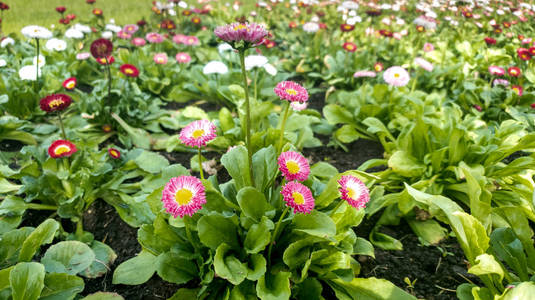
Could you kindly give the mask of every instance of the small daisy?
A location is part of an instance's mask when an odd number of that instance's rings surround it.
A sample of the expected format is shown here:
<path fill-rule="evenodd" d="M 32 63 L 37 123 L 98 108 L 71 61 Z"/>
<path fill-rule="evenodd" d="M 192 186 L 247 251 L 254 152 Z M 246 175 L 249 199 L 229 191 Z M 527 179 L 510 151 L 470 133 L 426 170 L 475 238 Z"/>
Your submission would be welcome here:
<path fill-rule="evenodd" d="M 241 46 L 236 43 L 242 41 L 246 43 L 246 45 L 242 45 L 245 47 L 254 46 L 259 43 L 268 35 L 268 31 L 261 25 L 254 23 L 233 23 L 222 26 L 217 27 L 214 31 L 215 35 L 222 40 L 230 44 L 235 48 Z"/>
<path fill-rule="evenodd" d="M 111 41 L 107 39 L 101 38 L 92 42 L 90 49 L 91 54 L 96 58 L 104 58 L 110 56 L 112 51 L 113 51 L 113 45 Z"/>
<path fill-rule="evenodd" d="M 129 77 L 138 77 L 139 73 L 139 70 L 134 65 L 128 64 L 124 64 L 120 66 L 120 71 L 125 75 Z"/>
<path fill-rule="evenodd" d="M 383 79 L 389 84 L 393 86 L 401 87 L 407 85 L 410 79 L 409 73 L 403 68 L 398 66 L 394 66 L 389 68 L 383 73 Z"/>
<path fill-rule="evenodd" d="M 342 47 L 347 51 L 350 52 L 355 52 L 357 50 L 357 46 L 353 43 L 349 42 L 345 42 Z"/>
<path fill-rule="evenodd" d="M 307 90 L 302 86 L 292 81 L 282 81 L 276 85 L 275 90 L 274 88 L 275 93 L 279 96 L 281 100 L 287 100 L 291 102 L 295 101 L 302 102 L 306 102 L 309 96 Z"/>
<path fill-rule="evenodd" d="M 517 67 L 516 67 L 512 66 L 514 67 L 509 67 L 507 71 L 510 76 L 515 77 L 519 77 L 521 74 L 521 69 Z"/>
<path fill-rule="evenodd" d="M 159 43 L 163 42 L 164 38 L 161 34 L 154 32 L 153 32 L 146 34 L 146 36 L 145 37 L 148 42 L 153 43 Z"/>
<path fill-rule="evenodd" d="M 166 64 L 168 62 L 168 58 L 166 53 L 159 53 L 155 54 L 153 59 L 156 64 Z"/>
<path fill-rule="evenodd" d="M 339 190 L 342 199 L 347 201 L 350 205 L 358 209 L 364 208 L 366 204 L 370 199 L 369 192 L 368 188 L 364 184 L 364 183 L 354 176 L 350 175 L 343 175 L 338 182 L 340 185 Z"/>
<path fill-rule="evenodd" d="M 62 94 L 53 94 L 45 97 L 40 100 L 40 107 L 43 111 L 50 112 L 61 111 L 65 109 L 72 103 L 72 99 L 68 95 Z"/>
<path fill-rule="evenodd" d="M 287 181 L 292 181 L 294 180 L 303 181 L 307 179 L 310 173 L 310 167 L 305 157 L 300 154 L 296 152 L 289 151 L 281 153 L 278 159 L 279 169 Z"/>
<path fill-rule="evenodd" d="M 164 188 L 162 195 L 162 200 L 165 208 L 168 213 L 172 214 L 175 218 L 179 216 L 182 218 L 186 215 L 192 216 L 197 211 L 201 209 L 202 205 L 206 203 L 205 189 L 202 183 L 198 178 L 191 176 L 181 176 L 177 177 L 171 178 Z"/>
<path fill-rule="evenodd" d="M 178 63 L 185 64 L 190 62 L 191 60 L 191 56 L 189 54 L 184 52 L 181 52 L 176 54 L 175 58 Z"/>
<path fill-rule="evenodd" d="M 295 213 L 310 213 L 314 208 L 315 204 L 314 199 L 310 190 L 304 185 L 298 182 L 293 181 L 288 183 L 282 188 L 281 192 L 287 207 L 292 207 Z"/>
<path fill-rule="evenodd" d="M 132 39 L 131 43 L 135 46 L 144 46 L 146 43 L 145 39 L 138 37 L 136 37 Z"/>
<path fill-rule="evenodd" d="M 505 74 L 505 70 L 502 68 L 498 66 L 489 66 L 488 70 L 490 74 L 494 75 L 495 76 L 503 76 Z"/>
<path fill-rule="evenodd" d="M 67 90 L 74 90 L 76 86 L 77 82 L 76 78 L 75 77 L 71 77 L 67 79 L 62 83 L 63 87 Z"/>
<path fill-rule="evenodd" d="M 181 142 L 191 147 L 200 147 L 204 146 L 216 137 L 216 127 L 213 123 L 208 120 L 198 120 L 192 122 L 182 129 L 179 136 Z"/>
<path fill-rule="evenodd" d="M 511 88 L 518 96 L 522 96 L 523 94 L 523 90 L 522 86 L 518 85 L 512 85 Z"/>
<path fill-rule="evenodd" d="M 376 73 L 374 71 L 362 70 L 354 73 L 353 77 L 355 78 L 368 77 L 376 77 Z"/>
<path fill-rule="evenodd" d="M 292 102 L 291 101 L 290 106 L 294 111 L 301 111 L 307 108 L 307 102 Z"/>
<path fill-rule="evenodd" d="M 77 149 L 75 145 L 69 141 L 67 140 L 55 140 L 48 149 L 48 154 L 53 158 L 69 157 L 77 151 Z"/>
<path fill-rule="evenodd" d="M 111 157 L 115 159 L 119 159 L 121 156 L 121 155 L 120 151 L 114 148 L 110 148 L 109 147 L 108 152 Z"/>
<path fill-rule="evenodd" d="M 431 62 L 428 61 L 423 58 L 419 57 L 418 57 L 414 59 L 414 62 L 419 66 L 425 70 L 429 72 L 430 72 L 433 70 L 433 66 Z"/>

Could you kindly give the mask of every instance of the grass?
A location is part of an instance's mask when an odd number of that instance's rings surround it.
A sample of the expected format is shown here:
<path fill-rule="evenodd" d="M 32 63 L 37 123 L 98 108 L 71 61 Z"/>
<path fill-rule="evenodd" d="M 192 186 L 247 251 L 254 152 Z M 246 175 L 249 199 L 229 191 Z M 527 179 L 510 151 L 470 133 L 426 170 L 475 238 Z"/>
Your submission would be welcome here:
<path fill-rule="evenodd" d="M 99 8 L 103 10 L 106 21 L 112 18 L 119 24 L 123 24 L 135 22 L 144 16 L 149 17 L 151 13 L 152 0 L 97 0 L 93 6 L 86 3 L 86 0 L 2 0 L 10 6 L 10 9 L 4 12 L 2 23 L 2 29 L 4 34 L 15 33 L 20 35 L 20 29 L 27 25 L 39 25 L 49 28 L 53 23 L 56 26 L 64 26 L 58 22 L 61 15 L 54 10 L 58 6 L 66 6 L 66 14 L 76 13 L 77 18 L 74 22 L 82 22 L 89 19 L 93 8 Z"/>

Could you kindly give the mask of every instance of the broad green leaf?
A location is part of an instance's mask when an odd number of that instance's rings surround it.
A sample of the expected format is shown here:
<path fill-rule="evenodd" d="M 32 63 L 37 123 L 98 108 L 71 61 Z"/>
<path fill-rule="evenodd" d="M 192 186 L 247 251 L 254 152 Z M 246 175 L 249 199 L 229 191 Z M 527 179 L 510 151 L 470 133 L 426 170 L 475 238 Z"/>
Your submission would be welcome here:
<path fill-rule="evenodd" d="M 348 110 L 341 106 L 336 104 L 329 104 L 323 107 L 323 113 L 325 117 L 329 123 L 335 125 L 340 123 L 345 124 L 350 124 L 354 123 L 353 116 Z"/>
<path fill-rule="evenodd" d="M 375 258 L 374 249 L 373 245 L 367 240 L 363 238 L 359 237 L 357 237 L 355 245 L 353 254 L 358 255 L 367 255 L 372 257 Z"/>
<path fill-rule="evenodd" d="M 117 115 L 114 113 L 110 114 L 121 126 L 130 136 L 134 145 L 140 148 L 145 149 L 150 149 L 151 143 L 151 138 L 149 133 L 143 129 L 137 128 L 132 127 L 129 125 Z"/>
<path fill-rule="evenodd" d="M 359 135 L 354 126 L 350 125 L 345 125 L 343 126 L 337 130 L 336 130 L 334 135 L 337 139 L 343 143 L 350 143 L 358 139 Z"/>
<path fill-rule="evenodd" d="M 411 228 L 418 237 L 420 241 L 423 244 L 427 246 L 432 245 L 436 245 L 445 238 L 447 238 L 448 230 L 440 225 L 437 221 L 433 220 L 429 220 L 421 221 L 413 219 L 405 218 Z"/>
<path fill-rule="evenodd" d="M 256 285 L 257 296 L 263 300 L 284 300 L 289 299 L 291 294 L 290 285 L 290 279 L 291 273 L 287 272 L 277 272 L 276 274 L 272 274 L 267 271 L 258 281 Z"/>
<path fill-rule="evenodd" d="M 413 157 L 408 153 L 402 150 L 399 150 L 394 152 L 388 161 L 388 166 L 395 172 L 404 177 L 415 178 L 422 176 L 425 170 L 425 166 L 419 162 Z"/>
<path fill-rule="evenodd" d="M 9 277 L 10 275 L 11 270 L 15 267 L 13 266 L 3 269 L 0 270 L 0 291 L 1 291 L 9 287 L 10 285 Z"/>
<path fill-rule="evenodd" d="M 501 297 L 495 299 L 498 300 L 512 300 L 531 299 L 535 293 L 535 283 L 531 282 L 523 282 L 511 289 L 507 289 Z"/>
<path fill-rule="evenodd" d="M 72 275 L 74 275 L 88 268 L 95 259 L 95 254 L 91 248 L 82 242 L 76 241 L 63 241 L 51 246 L 46 252 L 41 261 L 49 273 L 66 273 Z"/>
<path fill-rule="evenodd" d="M 59 228 L 59 223 L 52 219 L 47 219 L 42 223 L 27 237 L 22 246 L 19 256 L 19 261 L 30 261 L 37 251 L 42 244 L 48 244 L 52 242 L 56 233 Z"/>
<path fill-rule="evenodd" d="M 496 228 L 490 236 L 490 240 L 491 246 L 495 254 L 498 258 L 506 263 L 509 267 L 513 269 L 521 281 L 528 281 L 529 279 L 527 259 L 521 242 L 516 236 L 511 228 Z"/>
<path fill-rule="evenodd" d="M 108 292 L 99 292 L 88 295 L 80 300 L 124 300 L 124 298 L 120 295 L 116 293 Z"/>
<path fill-rule="evenodd" d="M 230 252 L 231 248 L 227 244 L 223 243 L 217 248 L 214 258 L 214 267 L 215 271 L 218 276 L 227 280 L 232 284 L 237 285 L 241 283 L 247 276 L 247 268 L 245 263 L 243 263 Z"/>
<path fill-rule="evenodd" d="M 249 217 L 258 222 L 265 215 L 267 211 L 274 209 L 266 200 L 264 194 L 259 191 L 253 187 L 245 187 L 240 189 L 237 195 L 237 200 L 242 211 L 245 216 Z"/>
<path fill-rule="evenodd" d="M 325 300 L 322 296 L 322 291 L 323 289 L 321 284 L 316 278 L 312 277 L 308 277 L 301 283 L 297 285 L 297 292 L 296 299 L 319 300 Z"/>
<path fill-rule="evenodd" d="M 297 231 L 307 233 L 307 234 L 323 238 L 330 238 L 336 236 L 336 226 L 333 220 L 326 214 L 317 210 L 313 210 L 310 214 L 298 214 L 294 217 L 292 222 L 294 226 L 294 230 Z"/>
<path fill-rule="evenodd" d="M 320 161 L 311 166 L 310 170 L 310 174 L 313 176 L 324 179 L 329 179 L 337 175 L 338 171 L 335 167 L 330 164 L 326 162 L 322 162 Z"/>
<path fill-rule="evenodd" d="M 0 204 L 0 214 L 3 215 L 11 215 L 15 214 L 18 215 L 22 215 L 27 208 L 28 208 L 28 205 L 22 198 L 10 195 L 5 198 L 4 198 Z"/>
<path fill-rule="evenodd" d="M 85 285 L 83 279 L 79 277 L 74 275 L 70 275 L 63 273 L 50 273 L 45 275 L 44 282 L 44 289 L 42 290 L 40 300 L 68 300 L 73 299 L 79 293 L 83 291 Z"/>
<path fill-rule="evenodd" d="M 13 184 L 6 179 L 4 178 L 0 178 L 0 194 L 6 194 L 12 192 L 17 191 L 23 186 L 21 185 Z"/>
<path fill-rule="evenodd" d="M 171 282 L 177 284 L 183 284 L 196 277 L 197 277 L 199 272 L 196 264 L 192 261 L 188 259 L 182 258 L 179 254 L 171 252 L 167 252 L 158 256 L 156 263 L 156 270 L 159 276 L 166 281 Z"/>
<path fill-rule="evenodd" d="M 201 242 L 208 247 L 215 250 L 220 244 L 225 243 L 235 249 L 239 249 L 240 245 L 238 241 L 237 225 L 229 218 L 219 215 L 205 215 L 199 219 L 197 226 L 199 237 Z"/>
<path fill-rule="evenodd" d="M 328 280 L 327 283 L 335 292 L 337 299 L 344 300 L 389 300 L 393 299 L 400 300 L 415 300 L 417 299 L 385 279 L 379 279 L 372 277 L 370 278 L 354 278 L 350 283 L 339 279 L 332 280 Z"/>
<path fill-rule="evenodd" d="M 246 235 L 244 242 L 244 248 L 246 252 L 250 254 L 254 254 L 264 250 L 269 243 L 271 239 L 271 230 L 273 230 L 274 226 L 273 222 L 264 216 L 260 223 L 252 225 Z"/>
<path fill-rule="evenodd" d="M 276 156 L 276 150 L 271 144 L 269 147 L 263 148 L 258 151 L 254 154 L 252 158 L 253 166 L 253 175 L 256 187 L 260 189 L 260 191 L 264 191 L 273 181 L 278 171 L 278 166 Z"/>
<path fill-rule="evenodd" d="M 117 256 L 113 249 L 107 245 L 101 242 L 97 241 L 93 241 L 91 248 L 95 254 L 95 259 L 90 266 L 81 273 L 84 277 L 89 278 L 95 278 L 99 277 L 103 275 L 110 270 Z"/>
<path fill-rule="evenodd" d="M 172 297 L 167 300 L 176 300 L 193 299 L 197 299 L 198 291 L 197 289 L 194 289 L 180 288 Z"/>
<path fill-rule="evenodd" d="M 164 157 L 154 152 L 147 151 L 143 151 L 140 155 L 136 157 L 134 161 L 141 169 L 150 173 L 159 173 L 165 168 L 169 166 L 168 160 Z"/>
<path fill-rule="evenodd" d="M 238 190 L 246 186 L 251 186 L 252 184 L 251 180 L 248 175 L 249 173 L 249 166 L 247 153 L 247 149 L 243 146 L 239 145 L 241 146 L 237 146 L 226 153 L 221 157 L 221 162 L 228 172 L 230 176 L 234 179 L 236 186 Z"/>
<path fill-rule="evenodd" d="M 21 228 L 12 230 L 6 233 L 1 237 L 0 242 L 0 266 L 4 267 L 16 264 L 18 261 L 18 257 L 23 244 L 27 237 L 33 232 L 34 228 L 30 227 L 23 227 Z"/>
<path fill-rule="evenodd" d="M 10 284 L 12 291 L 13 300 L 34 300 L 38 299 L 44 286 L 45 270 L 44 266 L 42 264 L 35 262 L 20 262 L 10 271 Z"/>
<path fill-rule="evenodd" d="M 500 264 L 495 260 L 494 256 L 485 253 L 477 256 L 475 260 L 476 264 L 471 266 L 468 271 L 470 273 L 478 276 L 489 275 L 497 275 L 498 277 L 497 282 L 502 282 L 504 275 L 504 271 Z"/>
<path fill-rule="evenodd" d="M 156 265 L 157 257 L 147 251 L 143 250 L 136 256 L 120 264 L 115 270 L 113 276 L 112 284 L 140 285 L 144 283 L 150 279 L 156 271 Z"/>
<path fill-rule="evenodd" d="M 266 261 L 263 254 L 254 254 L 249 256 L 249 262 L 246 266 L 247 270 L 247 279 L 251 281 L 256 281 L 265 274 L 267 262 Z"/>

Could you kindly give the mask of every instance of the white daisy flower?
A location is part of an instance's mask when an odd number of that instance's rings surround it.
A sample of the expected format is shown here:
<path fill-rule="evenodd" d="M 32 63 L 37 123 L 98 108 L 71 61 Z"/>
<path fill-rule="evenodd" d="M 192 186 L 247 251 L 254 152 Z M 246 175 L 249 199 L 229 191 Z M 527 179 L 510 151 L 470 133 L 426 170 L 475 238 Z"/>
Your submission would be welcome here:
<path fill-rule="evenodd" d="M 19 71 L 19 77 L 23 80 L 30 80 L 35 81 L 36 79 L 37 72 L 35 64 L 22 67 Z M 39 67 L 39 74 L 41 74 L 41 71 Z"/>
<path fill-rule="evenodd" d="M 0 47 L 4 48 L 8 45 L 14 45 L 15 42 L 14 39 L 10 38 L 11 37 L 7 37 L 0 42 Z"/>
<path fill-rule="evenodd" d="M 210 61 L 205 65 L 203 69 L 203 73 L 207 75 L 216 73 L 217 74 L 225 74 L 228 72 L 228 68 L 223 62 L 219 61 Z"/>
<path fill-rule="evenodd" d="M 57 39 L 58 38 L 53 38 L 49 40 L 48 40 L 45 46 L 48 50 L 60 51 L 64 51 L 67 47 L 67 43 L 63 40 Z"/>
<path fill-rule="evenodd" d="M 23 28 L 22 28 L 21 32 L 25 37 L 29 38 L 46 39 L 50 39 L 53 35 L 51 31 L 43 27 L 35 25 L 30 25 Z"/>

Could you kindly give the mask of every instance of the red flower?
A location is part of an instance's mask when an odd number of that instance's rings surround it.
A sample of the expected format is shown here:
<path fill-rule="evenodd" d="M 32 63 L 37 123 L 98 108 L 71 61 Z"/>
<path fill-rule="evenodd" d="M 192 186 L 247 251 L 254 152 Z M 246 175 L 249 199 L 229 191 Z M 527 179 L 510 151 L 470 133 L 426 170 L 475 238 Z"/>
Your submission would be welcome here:
<path fill-rule="evenodd" d="M 533 103 L 529 106 L 534 109 L 535 109 L 535 103 Z"/>
<path fill-rule="evenodd" d="M 108 56 L 106 62 L 106 58 L 96 58 L 96 60 L 99 64 L 104 65 L 106 65 L 106 63 L 111 64 L 115 62 L 115 60 L 113 56 Z"/>
<path fill-rule="evenodd" d="M 140 27 L 142 27 L 146 25 L 147 23 L 146 21 L 142 19 L 143 20 L 139 20 L 136 24 Z"/>
<path fill-rule="evenodd" d="M 0 10 L 8 10 L 9 8 L 10 7 L 6 4 L 2 2 L 0 2 Z"/>
<path fill-rule="evenodd" d="M 343 45 L 343 47 L 346 51 L 351 52 L 355 52 L 357 50 L 357 46 L 353 43 L 349 42 L 345 42 Z"/>
<path fill-rule="evenodd" d="M 175 23 L 171 20 L 169 19 L 165 19 L 167 20 L 163 20 L 160 25 L 160 28 L 170 30 L 175 29 L 176 27 Z"/>
<path fill-rule="evenodd" d="M 108 152 L 111 157 L 115 159 L 119 159 L 121 156 L 121 155 L 120 151 L 114 148 L 110 148 L 109 147 Z"/>
<path fill-rule="evenodd" d="M 189 10 L 184 10 L 182 13 L 182 15 L 187 16 L 189 16 L 193 13 Z"/>
<path fill-rule="evenodd" d="M 94 4 L 96 0 L 86 0 L 86 3 L 89 4 Z"/>
<path fill-rule="evenodd" d="M 267 47 L 265 48 L 270 49 L 276 46 L 276 43 L 273 41 L 268 39 L 264 39 L 263 44 Z"/>
<path fill-rule="evenodd" d="M 71 77 L 67 79 L 63 82 L 63 87 L 68 90 L 74 90 L 76 86 L 77 82 L 76 78 L 75 77 Z"/>
<path fill-rule="evenodd" d="M 195 24 L 199 24 L 201 23 L 201 19 L 200 18 L 195 16 L 195 18 L 194 16 L 191 20 L 191 22 Z"/>
<path fill-rule="evenodd" d="M 102 16 L 103 14 L 103 13 L 102 9 L 96 8 L 94 9 L 93 9 L 92 13 L 96 16 Z"/>
<path fill-rule="evenodd" d="M 393 35 L 393 33 L 391 31 L 387 30 L 379 30 L 379 32 L 382 36 L 387 37 L 392 37 Z"/>
<path fill-rule="evenodd" d="M 139 75 L 139 71 L 134 65 L 128 64 L 124 64 L 120 66 L 120 71 L 125 75 L 129 77 L 136 77 Z"/>
<path fill-rule="evenodd" d="M 462 13 L 464 17 L 468 18 L 472 18 L 473 16 L 473 14 L 469 11 L 463 11 Z"/>
<path fill-rule="evenodd" d="M 74 14 L 68 14 L 66 17 L 67 19 L 71 21 L 75 19 L 76 17 L 76 15 Z"/>
<path fill-rule="evenodd" d="M 517 54 L 520 59 L 525 60 L 530 60 L 531 58 L 531 54 L 529 50 L 525 48 L 518 48 L 517 50 Z"/>
<path fill-rule="evenodd" d="M 384 67 L 384 65 L 380 62 L 376 62 L 374 65 L 374 69 L 376 72 L 380 72 L 383 71 Z"/>
<path fill-rule="evenodd" d="M 525 36 L 523 35 L 518 34 L 520 35 L 517 36 L 520 41 L 524 40 Z"/>
<path fill-rule="evenodd" d="M 68 95 L 62 94 L 53 94 L 45 97 L 40 100 L 40 108 L 44 111 L 48 112 L 61 111 L 65 109 L 72 103 L 72 99 Z"/>
<path fill-rule="evenodd" d="M 354 30 L 355 26 L 353 25 L 347 24 L 344 24 L 340 25 L 340 27 L 341 31 L 345 32 L 349 32 L 353 30 Z"/>
<path fill-rule="evenodd" d="M 531 56 L 535 56 L 535 47 L 530 47 L 528 50 L 528 51 Z"/>
<path fill-rule="evenodd" d="M 69 157 L 76 152 L 77 152 L 77 148 L 74 144 L 67 140 L 55 140 L 48 149 L 48 154 L 53 158 Z"/>
<path fill-rule="evenodd" d="M 366 14 L 373 17 L 373 16 L 377 16 L 381 15 L 381 10 L 372 8 L 372 9 L 366 11 Z"/>
<path fill-rule="evenodd" d="M 111 125 L 107 124 L 105 124 L 102 126 L 102 130 L 107 133 L 111 132 L 112 130 L 112 129 Z"/>
<path fill-rule="evenodd" d="M 487 45 L 495 45 L 497 43 L 496 39 L 495 39 L 491 37 L 485 37 L 484 39 Z"/>
<path fill-rule="evenodd" d="M 107 39 L 101 38 L 92 42 L 90 49 L 91 54 L 96 58 L 104 58 L 110 56 L 112 51 L 113 51 L 113 45 L 111 41 Z"/>
<path fill-rule="evenodd" d="M 523 90 L 522 86 L 518 85 L 513 85 L 512 87 L 511 85 L 511 89 L 519 96 L 522 96 L 523 94 Z"/>
<path fill-rule="evenodd" d="M 292 29 L 297 27 L 297 23 L 293 21 L 292 20 L 289 24 L 289 28 Z"/>
<path fill-rule="evenodd" d="M 417 25 L 419 26 L 416 26 L 416 30 L 419 32 L 425 32 L 425 27 L 421 25 Z"/>
<path fill-rule="evenodd" d="M 61 24 L 65 24 L 66 25 L 70 23 L 70 20 L 66 18 L 63 18 L 59 20 L 60 25 Z"/>
<path fill-rule="evenodd" d="M 521 71 L 520 68 L 516 67 L 509 67 L 508 70 L 508 74 L 513 77 L 519 77 L 521 75 Z"/>
<path fill-rule="evenodd" d="M 56 6 L 56 11 L 59 13 L 63 14 L 66 10 L 67 9 L 63 6 L 58 6 L 57 8 Z"/>
<path fill-rule="evenodd" d="M 503 24 L 504 27 L 507 28 L 511 27 L 511 23 L 509 22 L 504 21 Z"/>
<path fill-rule="evenodd" d="M 322 29 L 327 29 L 327 25 L 324 23 L 319 23 L 319 28 Z"/>

